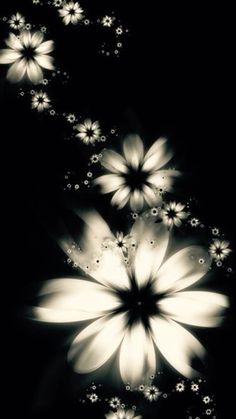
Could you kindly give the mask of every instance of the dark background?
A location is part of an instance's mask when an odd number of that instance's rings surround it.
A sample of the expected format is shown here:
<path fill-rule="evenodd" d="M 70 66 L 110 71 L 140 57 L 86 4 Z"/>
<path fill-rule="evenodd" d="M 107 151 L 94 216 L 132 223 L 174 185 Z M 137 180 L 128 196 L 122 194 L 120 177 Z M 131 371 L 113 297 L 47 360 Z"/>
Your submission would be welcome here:
<path fill-rule="evenodd" d="M 185 196 L 194 195 L 199 202 L 199 214 L 215 226 L 220 226 L 234 247 L 235 206 L 234 199 L 235 158 L 234 147 L 235 136 L 233 42 L 233 9 L 226 5 L 206 8 L 205 4 L 183 2 L 174 6 L 169 2 L 147 2 L 138 4 L 134 2 L 99 1 L 99 6 L 90 0 L 81 4 L 94 18 L 114 9 L 131 31 L 123 41 L 125 47 L 121 59 L 101 57 L 97 53 L 101 31 L 91 28 L 66 28 L 55 15 L 55 9 L 32 6 L 30 1 L 19 2 L 9 1 L 7 5 L 0 5 L 1 17 L 19 10 L 33 22 L 44 24 L 50 28 L 50 36 L 56 43 L 56 62 L 71 75 L 71 81 L 65 86 L 58 84 L 56 93 L 51 91 L 57 102 L 56 106 L 64 111 L 90 115 L 110 126 L 114 124 L 121 127 L 122 132 L 138 131 L 149 143 L 162 134 L 166 134 L 175 149 L 178 165 L 186 172 Z M 2 345 L 6 352 L 2 360 L 7 372 L 5 384 L 7 408 L 11 411 L 17 406 L 19 415 L 44 417 L 49 411 L 53 417 L 65 411 L 67 417 L 84 417 L 70 394 L 69 387 L 76 387 L 65 360 L 68 334 L 67 329 L 41 327 L 23 319 L 24 308 L 40 281 L 72 272 L 64 263 L 62 254 L 43 226 L 50 223 L 65 199 L 60 187 L 65 169 L 71 167 L 78 171 L 84 169 L 84 148 L 63 139 L 67 129 L 61 120 L 40 116 L 30 110 L 28 103 L 17 100 L 17 87 L 5 82 L 6 67 L 1 66 L 0 87 L 1 91 L 2 205 L 2 229 L 7 231 L 2 247 L 7 251 L 2 264 L 2 302 L 7 304 L 2 319 Z M 210 332 L 207 344 L 210 353 L 209 370 L 211 391 L 215 394 L 220 419 L 230 418 L 235 407 L 234 396 L 235 345 L 233 338 L 234 281 L 222 276 L 221 288 L 230 295 L 232 306 L 224 329 Z M 162 417 L 181 417 L 173 410 Z M 78 205 L 83 198 L 79 194 L 74 199 Z M 116 218 L 114 213 L 109 212 L 108 217 Z M 106 198 L 102 212 L 106 213 Z M 4 37 L 7 32 L 1 24 Z"/>

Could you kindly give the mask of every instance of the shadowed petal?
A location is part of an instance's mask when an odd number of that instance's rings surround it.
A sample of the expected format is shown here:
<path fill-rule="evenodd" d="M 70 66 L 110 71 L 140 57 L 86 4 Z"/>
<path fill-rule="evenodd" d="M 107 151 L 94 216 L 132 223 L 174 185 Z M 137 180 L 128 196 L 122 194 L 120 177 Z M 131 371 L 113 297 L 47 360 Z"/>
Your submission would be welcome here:
<path fill-rule="evenodd" d="M 130 135 L 124 140 L 123 145 L 123 150 L 125 158 L 128 164 L 136 170 L 141 163 L 143 159 L 144 153 L 143 143 L 141 139 L 138 135 Z"/>
<path fill-rule="evenodd" d="M 102 166 L 106 168 L 109 171 L 113 173 L 120 173 L 124 174 L 127 173 L 127 168 L 125 160 L 121 155 L 116 152 L 112 150 L 105 150 L 102 157 L 101 162 Z"/>
<path fill-rule="evenodd" d="M 35 59 L 40 66 L 44 68 L 49 70 L 53 70 L 54 68 L 53 62 L 53 58 L 51 56 L 47 55 L 37 55 L 36 54 Z"/>
<path fill-rule="evenodd" d="M 104 193 L 109 193 L 114 191 L 120 188 L 124 183 L 124 178 L 116 174 L 107 174 L 99 177 L 94 180 L 94 184 L 97 185 L 101 186 L 103 194 Z"/>
<path fill-rule="evenodd" d="M 35 52 L 38 54 L 47 54 L 54 50 L 54 41 L 50 40 L 45 42 L 44 42 L 39 45 L 36 49 Z"/>
<path fill-rule="evenodd" d="M 17 59 L 21 58 L 22 55 L 21 52 L 9 49 L 4 49 L 0 50 L 0 64 L 7 64 L 15 62 Z"/>
<path fill-rule="evenodd" d="M 173 153 L 168 150 L 167 149 L 167 139 L 162 137 L 155 141 L 154 143 L 150 148 L 146 154 L 144 158 L 143 170 L 148 172 L 149 171 L 156 171 L 163 166 L 172 158 L 173 154 Z"/>
<path fill-rule="evenodd" d="M 17 82 L 21 80 L 24 76 L 26 72 L 26 69 L 27 63 L 24 57 L 22 59 L 17 61 L 13 64 L 11 66 L 8 71 L 7 76 L 8 79 L 12 82 Z"/>

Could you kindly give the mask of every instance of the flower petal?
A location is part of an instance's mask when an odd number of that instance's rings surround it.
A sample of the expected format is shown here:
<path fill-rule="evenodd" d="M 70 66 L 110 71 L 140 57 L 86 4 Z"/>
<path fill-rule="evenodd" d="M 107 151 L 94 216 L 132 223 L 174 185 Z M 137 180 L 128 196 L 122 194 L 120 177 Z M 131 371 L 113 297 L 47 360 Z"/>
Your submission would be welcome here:
<path fill-rule="evenodd" d="M 148 172 L 151 171 L 156 171 L 167 163 L 172 157 L 173 153 L 167 150 L 167 145 L 166 147 L 167 139 L 161 137 L 152 145 L 146 154 L 144 158 L 143 170 Z"/>
<path fill-rule="evenodd" d="M 147 180 L 148 182 L 158 188 L 162 188 L 165 191 L 170 191 L 172 190 L 172 186 L 174 179 L 172 179 L 181 175 L 181 172 L 180 172 L 176 170 L 168 169 L 170 170 L 158 170 L 157 172 L 150 175 Z"/>
<path fill-rule="evenodd" d="M 156 365 L 155 354 L 154 348 L 152 340 L 150 336 L 145 330 L 142 324 L 140 323 L 136 325 L 134 325 L 129 329 L 128 329 L 123 340 L 120 351 L 120 357 L 119 361 L 121 376 L 124 382 L 130 383 L 133 387 L 134 386 L 145 383 L 149 379 L 151 374 L 155 373 L 156 369 Z"/>
<path fill-rule="evenodd" d="M 40 66 L 49 70 L 53 70 L 54 68 L 53 62 L 53 58 L 51 56 L 47 55 L 37 55 L 34 57 L 37 62 Z"/>
<path fill-rule="evenodd" d="M 135 169 L 137 169 L 142 162 L 144 154 L 143 142 L 142 142 L 141 138 L 137 135 L 129 135 L 124 141 L 123 146 L 123 150 L 125 158 L 128 164 Z"/>
<path fill-rule="evenodd" d="M 143 185 L 143 194 L 144 198 L 150 208 L 151 207 L 157 205 L 162 200 L 160 196 L 160 195 L 155 194 L 154 190 L 150 187 L 146 185 Z"/>
<path fill-rule="evenodd" d="M 23 59 L 17 61 L 13 64 L 11 66 L 8 71 L 7 75 L 7 79 L 11 81 L 12 82 L 17 82 L 21 80 L 24 76 L 26 71 L 27 62 L 26 62 L 25 58 L 21 58 Z"/>
<path fill-rule="evenodd" d="M 50 40 L 45 42 L 44 42 L 39 45 L 35 50 L 36 54 L 47 54 L 54 50 L 54 41 Z"/>
<path fill-rule="evenodd" d="M 190 379 L 196 372 L 191 366 L 191 360 L 194 355 L 200 357 L 204 356 L 205 350 L 198 340 L 189 332 L 184 328 L 175 322 L 157 316 L 150 321 L 153 338 L 155 343 L 162 354 L 170 364 L 173 367 L 180 373 Z"/>
<path fill-rule="evenodd" d="M 102 166 L 106 168 L 109 171 L 113 173 L 120 173 L 124 174 L 127 173 L 127 168 L 125 160 L 121 155 L 112 150 L 105 150 L 102 157 L 101 162 Z"/>
<path fill-rule="evenodd" d="M 139 212 L 141 211 L 143 207 L 144 201 L 143 195 L 141 191 L 137 189 L 136 189 L 131 193 L 130 200 L 130 206 L 132 211 Z"/>
<path fill-rule="evenodd" d="M 228 300 L 226 296 L 217 293 L 200 291 L 189 291 L 187 292 L 179 292 L 172 296 L 161 300 L 158 304 L 162 312 L 166 314 L 174 320 L 191 325 L 203 327 L 213 327 L 217 326 L 221 323 L 223 310 L 228 307 Z"/>
<path fill-rule="evenodd" d="M 32 83 L 38 83 L 41 79 L 42 81 L 43 75 L 42 71 L 39 66 L 35 61 L 31 60 L 27 62 L 27 74 Z"/>
<path fill-rule="evenodd" d="M 28 48 L 31 44 L 31 34 L 30 32 L 26 30 L 27 31 L 23 31 L 20 35 L 20 40 L 25 48 Z"/>
<path fill-rule="evenodd" d="M 6 39 L 6 45 L 10 47 L 11 49 L 21 51 L 23 48 L 22 42 L 21 41 L 15 34 L 11 33 L 10 32 L 8 39 Z"/>
<path fill-rule="evenodd" d="M 127 186 L 125 187 L 123 186 L 114 194 L 111 200 L 111 204 L 116 206 L 119 208 L 117 209 L 121 209 L 125 206 L 129 199 L 130 195 L 131 192 L 129 187 Z"/>
<path fill-rule="evenodd" d="M 102 193 L 109 193 L 114 191 L 120 188 L 124 183 L 124 178 L 116 174 L 107 174 L 99 177 L 94 180 L 94 184 L 97 185 L 101 186 L 102 190 Z"/>
<path fill-rule="evenodd" d="M 31 43 L 31 47 L 34 48 L 38 47 L 42 42 L 44 38 L 44 34 L 43 36 L 42 32 L 38 31 L 36 32 L 32 35 Z"/>
<path fill-rule="evenodd" d="M 1 50 L 0 51 L 0 64 L 9 64 L 14 62 L 18 59 L 22 57 L 22 53 L 16 50 L 8 49 L 3 49 Z"/>
<path fill-rule="evenodd" d="M 39 307 L 34 308 L 33 313 L 37 320 L 48 322 L 62 323 L 69 322 L 74 322 L 86 320 L 98 317 L 105 314 L 107 311 L 111 311 L 120 305 L 120 301 L 105 287 L 95 283 L 84 280 L 67 278 L 62 278 L 48 281 L 42 289 L 40 293 L 42 300 Z"/>
<path fill-rule="evenodd" d="M 97 320 L 83 330 L 75 339 L 69 351 L 68 357 L 70 362 L 72 363 L 75 370 L 80 373 L 89 373 L 101 367 L 114 353 L 118 348 L 124 336 L 126 324 L 126 315 L 123 313 L 110 318 L 108 317 Z"/>
<path fill-rule="evenodd" d="M 162 266 L 158 272 L 157 279 L 154 284 L 156 292 L 159 293 L 170 291 L 173 292 L 181 290 L 191 285 L 201 279 L 205 275 L 209 268 L 211 263 L 211 259 L 207 251 L 203 247 L 199 246 L 189 246 L 177 252 L 168 259 Z"/>

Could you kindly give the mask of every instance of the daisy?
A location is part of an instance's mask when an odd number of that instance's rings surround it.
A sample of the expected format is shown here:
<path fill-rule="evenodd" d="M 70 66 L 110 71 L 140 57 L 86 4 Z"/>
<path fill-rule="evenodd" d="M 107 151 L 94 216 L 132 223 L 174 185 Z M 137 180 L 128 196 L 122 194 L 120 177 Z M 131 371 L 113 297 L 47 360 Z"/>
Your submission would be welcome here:
<path fill-rule="evenodd" d="M 37 109 L 40 113 L 41 112 L 44 110 L 49 108 L 50 106 L 50 102 L 51 102 L 48 96 L 45 92 L 40 91 L 40 92 L 35 93 L 35 94 L 32 99 L 32 107 L 33 109 Z"/>
<path fill-rule="evenodd" d="M 195 218 L 192 218 L 190 221 L 191 226 L 193 227 L 197 227 L 200 223 L 199 219 Z"/>
<path fill-rule="evenodd" d="M 150 402 L 155 401 L 157 400 L 161 393 L 160 393 L 158 388 L 156 386 L 152 385 L 153 386 L 146 386 L 144 391 L 144 395 Z"/>
<path fill-rule="evenodd" d="M 21 32 L 19 37 L 12 33 L 10 33 L 9 37 L 6 41 L 6 43 L 9 48 L 0 50 L 0 64 L 11 64 L 6 77 L 12 82 L 20 82 L 24 77 L 28 78 L 31 82 L 36 83 L 40 82 L 43 78 L 43 73 L 41 68 L 52 70 L 54 69 L 52 57 L 48 55 L 54 48 L 54 42 L 50 40 L 50 41 L 43 42 L 44 36 L 40 31 L 32 33 L 28 31 Z"/>
<path fill-rule="evenodd" d="M 161 354 L 173 368 L 190 379 L 196 372 L 192 366 L 193 356 L 202 357 L 205 353 L 204 348 L 192 333 L 180 324 L 201 327 L 214 327 L 221 323 L 223 311 L 228 305 L 228 299 L 222 294 L 197 290 L 192 291 L 188 288 L 201 279 L 209 271 L 211 259 L 207 251 L 200 246 L 187 246 L 170 255 L 169 242 L 170 232 L 163 223 L 156 223 L 152 217 L 140 216 L 135 222 L 130 232 L 132 239 L 128 254 L 129 264 L 124 263 L 123 252 L 119 247 L 103 245 L 107 240 L 114 241 L 115 237 L 106 223 L 95 211 L 78 213 L 85 226 L 83 237 L 79 244 L 80 250 L 74 249 L 70 255 L 70 260 L 87 273 L 89 277 L 62 278 L 47 281 L 40 293 L 39 305 L 33 309 L 33 317 L 43 322 L 62 323 L 81 322 L 90 320 L 90 324 L 79 331 L 69 350 L 68 359 L 78 373 L 90 373 L 100 368 L 114 356 L 118 357 L 120 374 L 123 381 L 136 388 L 142 383 L 148 384 L 151 374 L 155 374 Z M 66 253 L 71 247 L 68 241 L 64 239 L 59 244 Z M 156 347 L 159 353 L 156 359 Z M 199 263 L 200 258 L 205 263 Z"/>
<path fill-rule="evenodd" d="M 15 15 L 12 15 L 8 22 L 11 28 L 17 30 L 22 29 L 25 24 L 25 19 L 21 14 L 17 12 Z"/>
<path fill-rule="evenodd" d="M 217 261 L 221 261 L 223 260 L 230 254 L 231 250 L 229 247 L 229 242 L 227 241 L 221 241 L 217 239 L 215 239 L 211 245 L 210 244 L 209 251 L 210 255 Z"/>
<path fill-rule="evenodd" d="M 63 2 L 62 0 L 53 0 L 53 5 L 56 7 L 61 7 L 61 6 Z"/>
<path fill-rule="evenodd" d="M 199 385 L 195 383 L 194 382 L 191 386 L 191 390 L 194 392 L 197 392 L 199 389 Z"/>
<path fill-rule="evenodd" d="M 185 205 L 178 203 L 174 202 L 170 202 L 170 203 L 165 205 L 163 210 L 162 213 L 163 222 L 170 228 L 172 228 L 175 224 L 175 226 L 180 227 L 182 223 L 182 220 L 186 219 L 189 215 L 184 211 Z"/>
<path fill-rule="evenodd" d="M 59 12 L 59 14 L 62 18 L 65 25 L 68 25 L 69 23 L 76 24 L 83 19 L 83 10 L 80 6 L 78 2 L 74 2 L 70 1 L 69 3 L 65 3 L 61 9 L 57 11 Z"/>
<path fill-rule="evenodd" d="M 121 209 L 129 202 L 132 211 L 138 212 L 142 210 L 145 205 L 152 207 L 156 205 L 161 199 L 160 194 L 157 192 L 164 189 L 170 192 L 172 184 L 172 178 L 179 175 L 179 172 L 175 170 L 160 170 L 171 159 L 172 155 L 166 148 L 166 139 L 162 138 L 158 139 L 145 154 L 142 139 L 137 135 L 130 135 L 123 141 L 123 156 L 112 150 L 105 150 L 101 162 L 102 165 L 109 173 L 95 179 L 95 185 L 100 185 L 102 193 L 108 193 L 115 192 L 112 198 L 111 203 Z"/>
<path fill-rule="evenodd" d="M 182 383 L 177 383 L 176 386 L 176 391 L 181 392 L 183 392 L 185 389 L 185 385 Z"/>
<path fill-rule="evenodd" d="M 92 144 L 96 141 L 100 139 L 101 131 L 98 120 L 94 122 L 93 123 L 91 119 L 86 119 L 84 122 L 77 125 L 76 128 L 78 132 L 75 136 L 82 140 L 85 144 Z"/>
<path fill-rule="evenodd" d="M 105 415 L 106 419 L 142 419 L 142 417 L 140 416 L 135 416 L 135 414 L 134 410 L 125 410 L 121 408 L 116 411 L 118 412 L 109 412 L 109 413 Z"/>
<path fill-rule="evenodd" d="M 89 398 L 92 403 L 94 403 L 98 401 L 98 395 L 94 393 L 92 394 L 91 395 L 90 393 Z"/>
<path fill-rule="evenodd" d="M 113 23 L 114 19 L 113 17 L 109 16 L 107 16 L 107 15 L 103 17 L 102 20 L 102 25 L 105 27 L 111 27 Z"/>
<path fill-rule="evenodd" d="M 71 113 L 67 115 L 66 118 L 69 123 L 74 123 L 76 119 L 76 116 L 73 114 Z"/>
<path fill-rule="evenodd" d="M 118 246 L 124 253 L 127 250 L 128 246 L 127 239 L 122 232 L 118 233 L 116 235 L 116 241 L 115 239 L 116 246 Z"/>
<path fill-rule="evenodd" d="M 203 397 L 203 401 L 205 404 L 209 404 L 211 400 L 209 396 L 205 396 Z"/>
<path fill-rule="evenodd" d="M 118 397 L 114 397 L 110 399 L 109 404 L 112 408 L 116 408 L 120 406 L 121 402 L 121 401 Z"/>

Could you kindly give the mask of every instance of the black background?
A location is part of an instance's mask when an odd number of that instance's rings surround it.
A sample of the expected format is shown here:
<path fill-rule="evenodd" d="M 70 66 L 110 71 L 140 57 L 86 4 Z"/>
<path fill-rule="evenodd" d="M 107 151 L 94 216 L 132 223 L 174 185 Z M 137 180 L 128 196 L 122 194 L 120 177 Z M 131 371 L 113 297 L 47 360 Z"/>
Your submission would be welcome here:
<path fill-rule="evenodd" d="M 55 95 L 58 109 L 89 115 L 105 122 L 106 126 L 119 125 L 124 132 L 137 131 L 150 143 L 161 134 L 166 134 L 175 149 L 180 167 L 186 172 L 186 196 L 195 195 L 199 202 L 199 213 L 213 225 L 219 225 L 224 231 L 234 247 L 235 206 L 234 199 L 235 160 L 234 145 L 235 138 L 234 109 L 233 24 L 232 19 L 233 11 L 226 5 L 206 8 L 205 4 L 184 2 L 174 6 L 169 2 L 119 2 L 113 1 L 83 2 L 82 6 L 92 15 L 100 16 L 114 9 L 131 30 L 124 40 L 125 47 L 121 59 L 101 57 L 97 54 L 98 42 L 102 35 L 91 28 L 65 28 L 55 16 L 55 9 L 32 6 L 30 1 L 19 2 L 9 1 L 0 7 L 2 16 L 19 10 L 33 22 L 44 24 L 50 28 L 50 35 L 56 42 L 56 62 L 72 76 L 68 86 L 59 85 Z M 72 381 L 65 359 L 66 350 L 62 343 L 68 336 L 66 328 L 43 328 L 23 320 L 24 307 L 30 295 L 42 280 L 71 273 L 70 269 L 64 264 L 62 254 L 43 226 L 41 208 L 46 206 L 50 209 L 42 215 L 46 224 L 64 200 L 59 187 L 65 168 L 72 167 L 83 170 L 83 148 L 64 140 L 65 127 L 60 120 L 47 117 L 41 118 L 16 97 L 17 88 L 6 82 L 5 67 L 1 65 L 1 100 L 2 196 L 1 205 L 4 212 L 2 219 L 2 230 L 7 229 L 3 245 L 6 255 L 2 263 L 2 301 L 7 304 L 2 319 L 2 345 L 6 351 L 3 361 L 7 373 L 4 385 L 9 412 L 17 407 L 19 415 L 44 417 L 49 411 L 53 417 L 65 411 L 67 417 L 84 417 L 89 413 L 79 413 L 78 406 L 71 401 L 66 383 Z M 234 410 L 235 350 L 232 309 L 223 331 L 209 332 L 210 370 L 210 384 L 217 401 L 219 418 L 230 419 Z M 234 283 L 222 275 L 223 289 L 230 295 L 233 307 Z M 163 417 L 180 417 L 174 411 L 165 413 Z M 79 194 L 76 199 L 79 206 L 81 198 Z"/>

